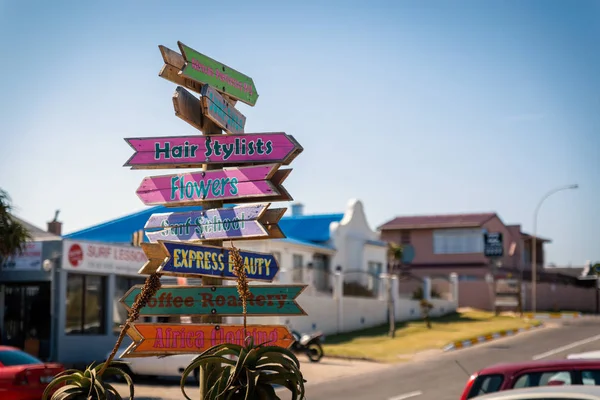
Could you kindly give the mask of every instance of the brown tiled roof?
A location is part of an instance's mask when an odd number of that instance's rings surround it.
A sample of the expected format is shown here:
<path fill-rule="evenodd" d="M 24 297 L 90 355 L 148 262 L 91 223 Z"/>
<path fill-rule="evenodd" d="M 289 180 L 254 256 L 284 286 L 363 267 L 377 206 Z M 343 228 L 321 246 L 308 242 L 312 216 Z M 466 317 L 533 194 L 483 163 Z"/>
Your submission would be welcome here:
<path fill-rule="evenodd" d="M 495 213 L 475 213 L 471 214 L 455 214 L 439 215 L 417 216 L 406 216 L 398 217 L 381 225 L 378 229 L 383 230 L 410 229 L 444 228 L 465 227 L 477 227 L 481 226 L 496 215 Z"/>
<path fill-rule="evenodd" d="M 553 240 L 541 237 L 539 235 L 536 237 L 536 241 L 540 242 L 544 242 L 551 243 L 552 241 Z M 533 236 L 527 233 L 523 232 L 521 232 L 522 236 L 524 240 L 532 240 L 533 238 Z"/>

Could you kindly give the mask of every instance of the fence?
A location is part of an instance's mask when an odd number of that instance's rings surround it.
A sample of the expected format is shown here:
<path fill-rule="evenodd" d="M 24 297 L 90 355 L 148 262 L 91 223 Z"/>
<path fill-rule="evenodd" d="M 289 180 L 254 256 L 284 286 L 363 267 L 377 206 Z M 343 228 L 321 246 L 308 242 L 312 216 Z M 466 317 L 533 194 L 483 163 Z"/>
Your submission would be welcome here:
<path fill-rule="evenodd" d="M 385 275 L 377 276 L 367 273 L 363 273 L 362 281 L 353 278 L 362 274 L 356 273 L 339 273 L 330 275 L 333 281 L 332 293 L 324 293 L 318 290 L 313 285 L 309 286 L 297 300 L 301 307 L 307 312 L 306 316 L 261 318 L 249 318 L 249 323 L 260 323 L 285 324 L 291 329 L 304 333 L 316 331 L 320 331 L 326 334 L 331 334 L 354 331 L 384 324 L 388 321 L 388 310 L 387 285 L 389 281 L 391 285 L 396 321 L 416 319 L 421 317 L 420 301 L 399 297 L 399 278 Z M 457 308 L 454 300 L 438 299 L 430 299 L 434 307 L 431 311 L 431 316 L 441 316 L 454 312 Z M 370 288 L 374 291 L 368 296 L 357 296 L 348 294 L 345 289 L 353 284 L 367 284 L 365 289 L 369 289 L 368 283 L 370 278 L 374 279 Z M 293 271 L 281 270 L 279 277 L 279 283 L 284 284 L 289 282 L 294 276 Z M 310 272 L 304 275 L 304 279 L 310 279 Z M 231 319 L 236 323 L 240 319 Z"/>

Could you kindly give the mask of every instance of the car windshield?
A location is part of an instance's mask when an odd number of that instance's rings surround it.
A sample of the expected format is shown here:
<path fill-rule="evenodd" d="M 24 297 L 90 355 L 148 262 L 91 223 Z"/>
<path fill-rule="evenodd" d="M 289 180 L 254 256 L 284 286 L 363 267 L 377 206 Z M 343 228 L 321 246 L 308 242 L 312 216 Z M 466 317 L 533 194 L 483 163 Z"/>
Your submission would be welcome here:
<path fill-rule="evenodd" d="M 40 364 L 44 364 L 40 360 L 24 352 L 17 350 L 5 350 L 0 352 L 0 363 L 4 366 L 14 366 L 23 365 Z"/>

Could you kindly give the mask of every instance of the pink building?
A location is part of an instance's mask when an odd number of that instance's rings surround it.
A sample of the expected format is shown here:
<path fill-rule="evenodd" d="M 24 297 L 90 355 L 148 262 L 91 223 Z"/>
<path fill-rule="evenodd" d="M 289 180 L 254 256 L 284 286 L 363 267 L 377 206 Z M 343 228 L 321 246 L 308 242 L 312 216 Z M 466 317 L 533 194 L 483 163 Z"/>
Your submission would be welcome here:
<path fill-rule="evenodd" d="M 411 297 L 422 284 L 418 278 L 428 277 L 432 278 L 432 287 L 442 298 L 449 292 L 448 279 L 451 273 L 457 273 L 459 281 L 459 306 L 492 310 L 496 301 L 496 288 L 490 280 L 486 280 L 486 275 L 493 275 L 497 281 L 507 278 L 517 279 L 522 278 L 522 301 L 525 311 L 531 307 L 531 260 L 532 236 L 521 231 L 521 225 L 506 225 L 496 213 L 476 213 L 472 214 L 461 214 L 397 217 L 378 227 L 382 240 L 403 245 L 407 253 L 414 253 L 412 260 L 401 265 L 400 269 L 406 279 L 400 281 L 400 295 L 406 297 Z M 537 236 L 537 275 L 538 287 L 537 304 L 538 310 L 565 310 L 596 311 L 596 292 L 589 282 L 582 281 L 570 275 L 545 269 L 544 244 L 551 241 Z M 503 238 L 504 256 L 499 260 L 502 264 L 494 268 L 490 260 L 483 255 L 484 243 L 483 234 L 487 232 L 502 232 Z"/>
<path fill-rule="evenodd" d="M 410 263 L 403 265 L 403 268 L 418 276 L 446 275 L 455 271 L 462 279 L 482 280 L 491 270 L 490 260 L 483 255 L 483 232 L 501 232 L 503 236 L 504 255 L 501 261 L 503 270 L 530 270 L 532 237 L 521 231 L 520 225 L 507 225 L 494 213 L 478 213 L 476 214 L 461 214 L 397 217 L 387 222 L 379 227 L 382 240 L 412 247 L 414 251 L 414 258 Z M 544 252 L 543 245 L 550 240 L 537 237 L 537 265 L 544 266 Z"/>

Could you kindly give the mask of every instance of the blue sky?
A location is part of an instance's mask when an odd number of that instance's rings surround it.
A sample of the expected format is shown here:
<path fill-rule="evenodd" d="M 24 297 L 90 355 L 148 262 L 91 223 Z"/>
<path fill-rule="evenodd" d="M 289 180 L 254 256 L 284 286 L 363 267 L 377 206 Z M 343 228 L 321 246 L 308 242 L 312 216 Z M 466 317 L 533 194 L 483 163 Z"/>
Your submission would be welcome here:
<path fill-rule="evenodd" d="M 198 134 L 196 130 L 174 116 L 171 98 L 176 86 L 157 76 L 163 63 L 157 45 L 177 49 L 177 40 L 252 77 L 260 96 L 254 108 L 241 103 L 238 108 L 247 117 L 246 132 L 283 131 L 294 136 L 306 149 L 293 163 L 285 188 L 312 213 L 344 211 L 349 198 L 361 198 L 373 228 L 397 215 L 496 211 L 506 223 L 521 223 L 526 231 L 532 229 L 534 207 L 546 191 L 563 184 L 578 183 L 581 189 L 559 193 L 546 200 L 539 216 L 538 234 L 554 239 L 548 250 L 549 262 L 578 265 L 589 259 L 600 261 L 600 162 L 597 154 L 600 149 L 600 3 L 592 1 L 368 1 L 314 1 L 290 2 L 272 1 L 186 2 L 130 1 L 126 2 L 0 1 L 0 46 L 3 56 L 0 78 L 0 133 L 1 137 L 0 186 L 9 191 L 21 217 L 43 227 L 58 208 L 66 233 L 145 208 L 134 192 L 144 176 L 157 175 L 151 171 L 132 171 L 122 166 L 132 153 L 124 137 Z"/>

